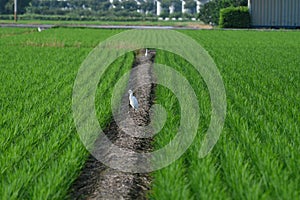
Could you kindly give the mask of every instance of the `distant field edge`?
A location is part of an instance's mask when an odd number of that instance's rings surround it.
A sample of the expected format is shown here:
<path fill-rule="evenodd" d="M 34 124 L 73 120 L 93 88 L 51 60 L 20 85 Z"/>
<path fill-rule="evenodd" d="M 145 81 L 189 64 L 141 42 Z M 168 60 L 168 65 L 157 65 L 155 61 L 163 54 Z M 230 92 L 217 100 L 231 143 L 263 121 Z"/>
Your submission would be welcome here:
<path fill-rule="evenodd" d="M 184 24 L 186 25 L 165 25 L 161 24 L 155 25 L 156 24 L 142 25 L 137 24 L 135 25 L 129 22 L 128 24 L 124 23 L 117 24 L 117 22 L 113 22 L 111 25 L 107 24 L 83 24 L 81 21 L 77 24 L 68 23 L 64 24 L 62 23 L 60 24 L 55 21 L 52 24 L 51 21 L 47 21 L 49 23 L 45 23 L 46 21 L 41 21 L 41 23 L 31 22 L 33 23 L 19 23 L 15 23 L 11 21 L 0 20 L 0 28 L 40 28 L 45 29 L 62 27 L 63 28 L 84 28 L 107 29 L 153 29 L 176 30 L 225 30 L 223 31 L 229 30 L 240 31 L 238 30 L 249 31 L 300 31 L 300 28 L 288 28 L 280 27 L 282 28 L 276 27 L 278 28 L 272 27 L 268 28 L 264 27 L 240 28 L 223 28 L 213 27 L 209 25 L 192 23 L 190 25 Z"/>
<path fill-rule="evenodd" d="M 3 28 L 7 27 L 14 28 L 38 28 L 38 27 L 46 29 L 51 28 L 59 27 L 80 28 L 90 28 L 109 29 L 167 29 L 172 30 L 170 29 L 177 30 L 193 30 L 208 29 L 212 29 L 207 27 L 186 26 L 164 26 L 158 25 L 160 26 L 152 25 L 103 25 L 83 24 L 26 24 L 6 23 L 0 23 L 0 27 Z"/>
<path fill-rule="evenodd" d="M 47 21 L 41 20 L 22 20 L 15 22 L 12 20 L 0 20 L 0 27 L 22 27 L 31 28 L 43 27 L 47 28 L 52 27 L 71 27 L 94 28 L 106 28 L 110 29 L 114 28 L 131 29 L 137 29 L 139 28 L 144 29 L 148 28 L 167 29 L 212 29 L 213 27 L 209 25 L 204 24 L 203 22 L 197 21 L 131 21 L 74 21 L 55 21 L 45 20 Z"/>

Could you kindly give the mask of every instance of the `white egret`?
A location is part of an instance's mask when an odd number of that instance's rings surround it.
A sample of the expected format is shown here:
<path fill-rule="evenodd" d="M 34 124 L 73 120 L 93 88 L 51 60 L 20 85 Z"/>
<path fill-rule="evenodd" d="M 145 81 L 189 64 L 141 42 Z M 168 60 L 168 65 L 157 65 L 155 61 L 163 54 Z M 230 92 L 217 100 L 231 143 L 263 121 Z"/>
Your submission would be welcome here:
<path fill-rule="evenodd" d="M 147 57 L 148 53 L 148 52 L 147 48 L 145 52 L 145 57 Z"/>
<path fill-rule="evenodd" d="M 43 29 L 39 27 L 38 28 L 38 32 L 42 32 Z"/>
<path fill-rule="evenodd" d="M 130 90 L 128 91 L 129 95 L 129 100 L 131 107 L 135 109 L 136 110 L 138 110 L 138 102 L 135 96 L 133 96 L 133 94 L 132 90 Z"/>

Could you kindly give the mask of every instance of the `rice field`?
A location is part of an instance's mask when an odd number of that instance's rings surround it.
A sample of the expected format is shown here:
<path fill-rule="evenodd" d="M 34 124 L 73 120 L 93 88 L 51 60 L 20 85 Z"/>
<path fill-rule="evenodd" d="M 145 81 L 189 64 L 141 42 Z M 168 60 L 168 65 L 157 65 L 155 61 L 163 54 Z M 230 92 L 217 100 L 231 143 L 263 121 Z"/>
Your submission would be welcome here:
<path fill-rule="evenodd" d="M 296 199 L 300 196 L 299 155 L 300 97 L 300 60 L 298 56 L 300 52 L 300 32 L 277 32 L 237 31 L 182 31 L 197 41 L 208 51 L 215 61 L 222 75 L 226 90 L 227 100 L 227 114 L 224 128 L 221 136 L 217 144 L 211 153 L 203 159 L 199 159 L 198 153 L 203 135 L 206 131 L 210 120 L 210 97 L 206 86 L 199 73 L 188 63 L 182 58 L 167 52 L 159 52 L 156 61 L 173 67 L 187 78 L 197 95 L 201 112 L 200 125 L 197 138 L 185 155 L 168 167 L 162 170 L 153 173 L 154 180 L 152 198 L 157 199 Z M 156 147 L 160 148 L 168 142 L 178 128 L 180 116 L 179 105 L 173 93 L 162 87 L 158 87 L 156 91 L 157 103 L 162 103 L 168 110 L 168 114 L 172 118 L 155 140 Z"/>
<path fill-rule="evenodd" d="M 224 128 L 218 142 L 210 154 L 201 160 L 198 156 L 201 141 L 208 127 L 211 111 L 209 92 L 203 79 L 185 59 L 161 50 L 157 51 L 155 62 L 171 66 L 187 78 L 194 90 L 199 102 L 200 114 L 198 134 L 192 145 L 180 159 L 164 169 L 151 173 L 153 180 L 149 194 L 149 199 L 297 199 L 300 195 L 300 136 L 300 103 L 300 31 L 215 31 L 204 30 L 198 31 L 186 30 L 181 32 L 193 38 L 207 50 L 214 60 L 222 76 L 225 86 L 227 98 L 227 113 Z M 0 199 L 69 199 L 70 188 L 84 164 L 88 154 L 78 137 L 72 117 L 72 90 L 77 71 L 89 52 L 100 42 L 123 30 L 109 30 L 54 28 L 40 33 L 33 29 L 0 29 L 0 75 L 1 79 L 0 96 Z M 121 76 L 131 68 L 134 58 L 133 53 L 128 53 L 115 61 L 99 82 L 96 98 L 96 109 L 99 122 L 104 127 L 111 120 L 110 97 L 114 85 Z M 180 122 L 180 105 L 173 93 L 162 86 L 157 86 L 155 102 L 162 105 L 166 108 L 168 119 L 161 132 L 154 137 L 153 147 L 158 149 L 167 144 L 175 135 Z M 108 94 L 106 98 L 100 98 L 103 94 Z"/>
<path fill-rule="evenodd" d="M 11 29 L 13 34 L 0 40 L 1 52 L 0 56 L 1 64 L 0 76 L 2 81 L 1 87 L 0 142 L 0 163 L 1 169 L 0 192 L 1 199 L 47 199 L 62 199 L 67 197 L 70 187 L 79 174 L 80 170 L 84 164 L 88 154 L 77 135 L 72 116 L 72 90 L 77 71 L 81 63 L 92 49 L 101 41 L 121 31 L 89 30 L 55 29 L 39 33 L 21 29 Z M 102 78 L 99 83 L 98 98 L 104 92 L 111 94 L 111 85 L 115 83 L 123 73 L 130 68 L 133 61 L 133 54 L 128 54 L 116 60 Z M 110 121 L 110 98 L 99 98 L 96 102 L 96 108 L 100 123 L 104 126 Z M 80 37 L 83 33 L 87 37 Z"/>

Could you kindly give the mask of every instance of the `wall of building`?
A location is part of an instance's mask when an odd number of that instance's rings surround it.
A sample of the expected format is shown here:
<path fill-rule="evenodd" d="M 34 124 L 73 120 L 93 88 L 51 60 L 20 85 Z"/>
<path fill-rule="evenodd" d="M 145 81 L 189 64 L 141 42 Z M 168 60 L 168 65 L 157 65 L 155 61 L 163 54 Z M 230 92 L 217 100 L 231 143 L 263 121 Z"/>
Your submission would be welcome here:
<path fill-rule="evenodd" d="M 300 27 L 300 0 L 248 0 L 248 4 L 252 18 L 252 25 L 255 27 Z"/>

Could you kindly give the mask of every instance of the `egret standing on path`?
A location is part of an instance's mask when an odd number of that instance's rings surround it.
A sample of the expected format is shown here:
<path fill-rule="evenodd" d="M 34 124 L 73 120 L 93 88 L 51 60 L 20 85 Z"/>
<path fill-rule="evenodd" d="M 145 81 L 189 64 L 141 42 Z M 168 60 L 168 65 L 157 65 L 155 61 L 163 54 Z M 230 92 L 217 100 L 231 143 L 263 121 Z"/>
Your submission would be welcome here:
<path fill-rule="evenodd" d="M 138 102 L 135 96 L 133 96 L 133 94 L 132 90 L 130 90 L 128 91 L 129 95 L 129 100 L 131 107 L 135 109 L 136 110 L 138 110 Z"/>

